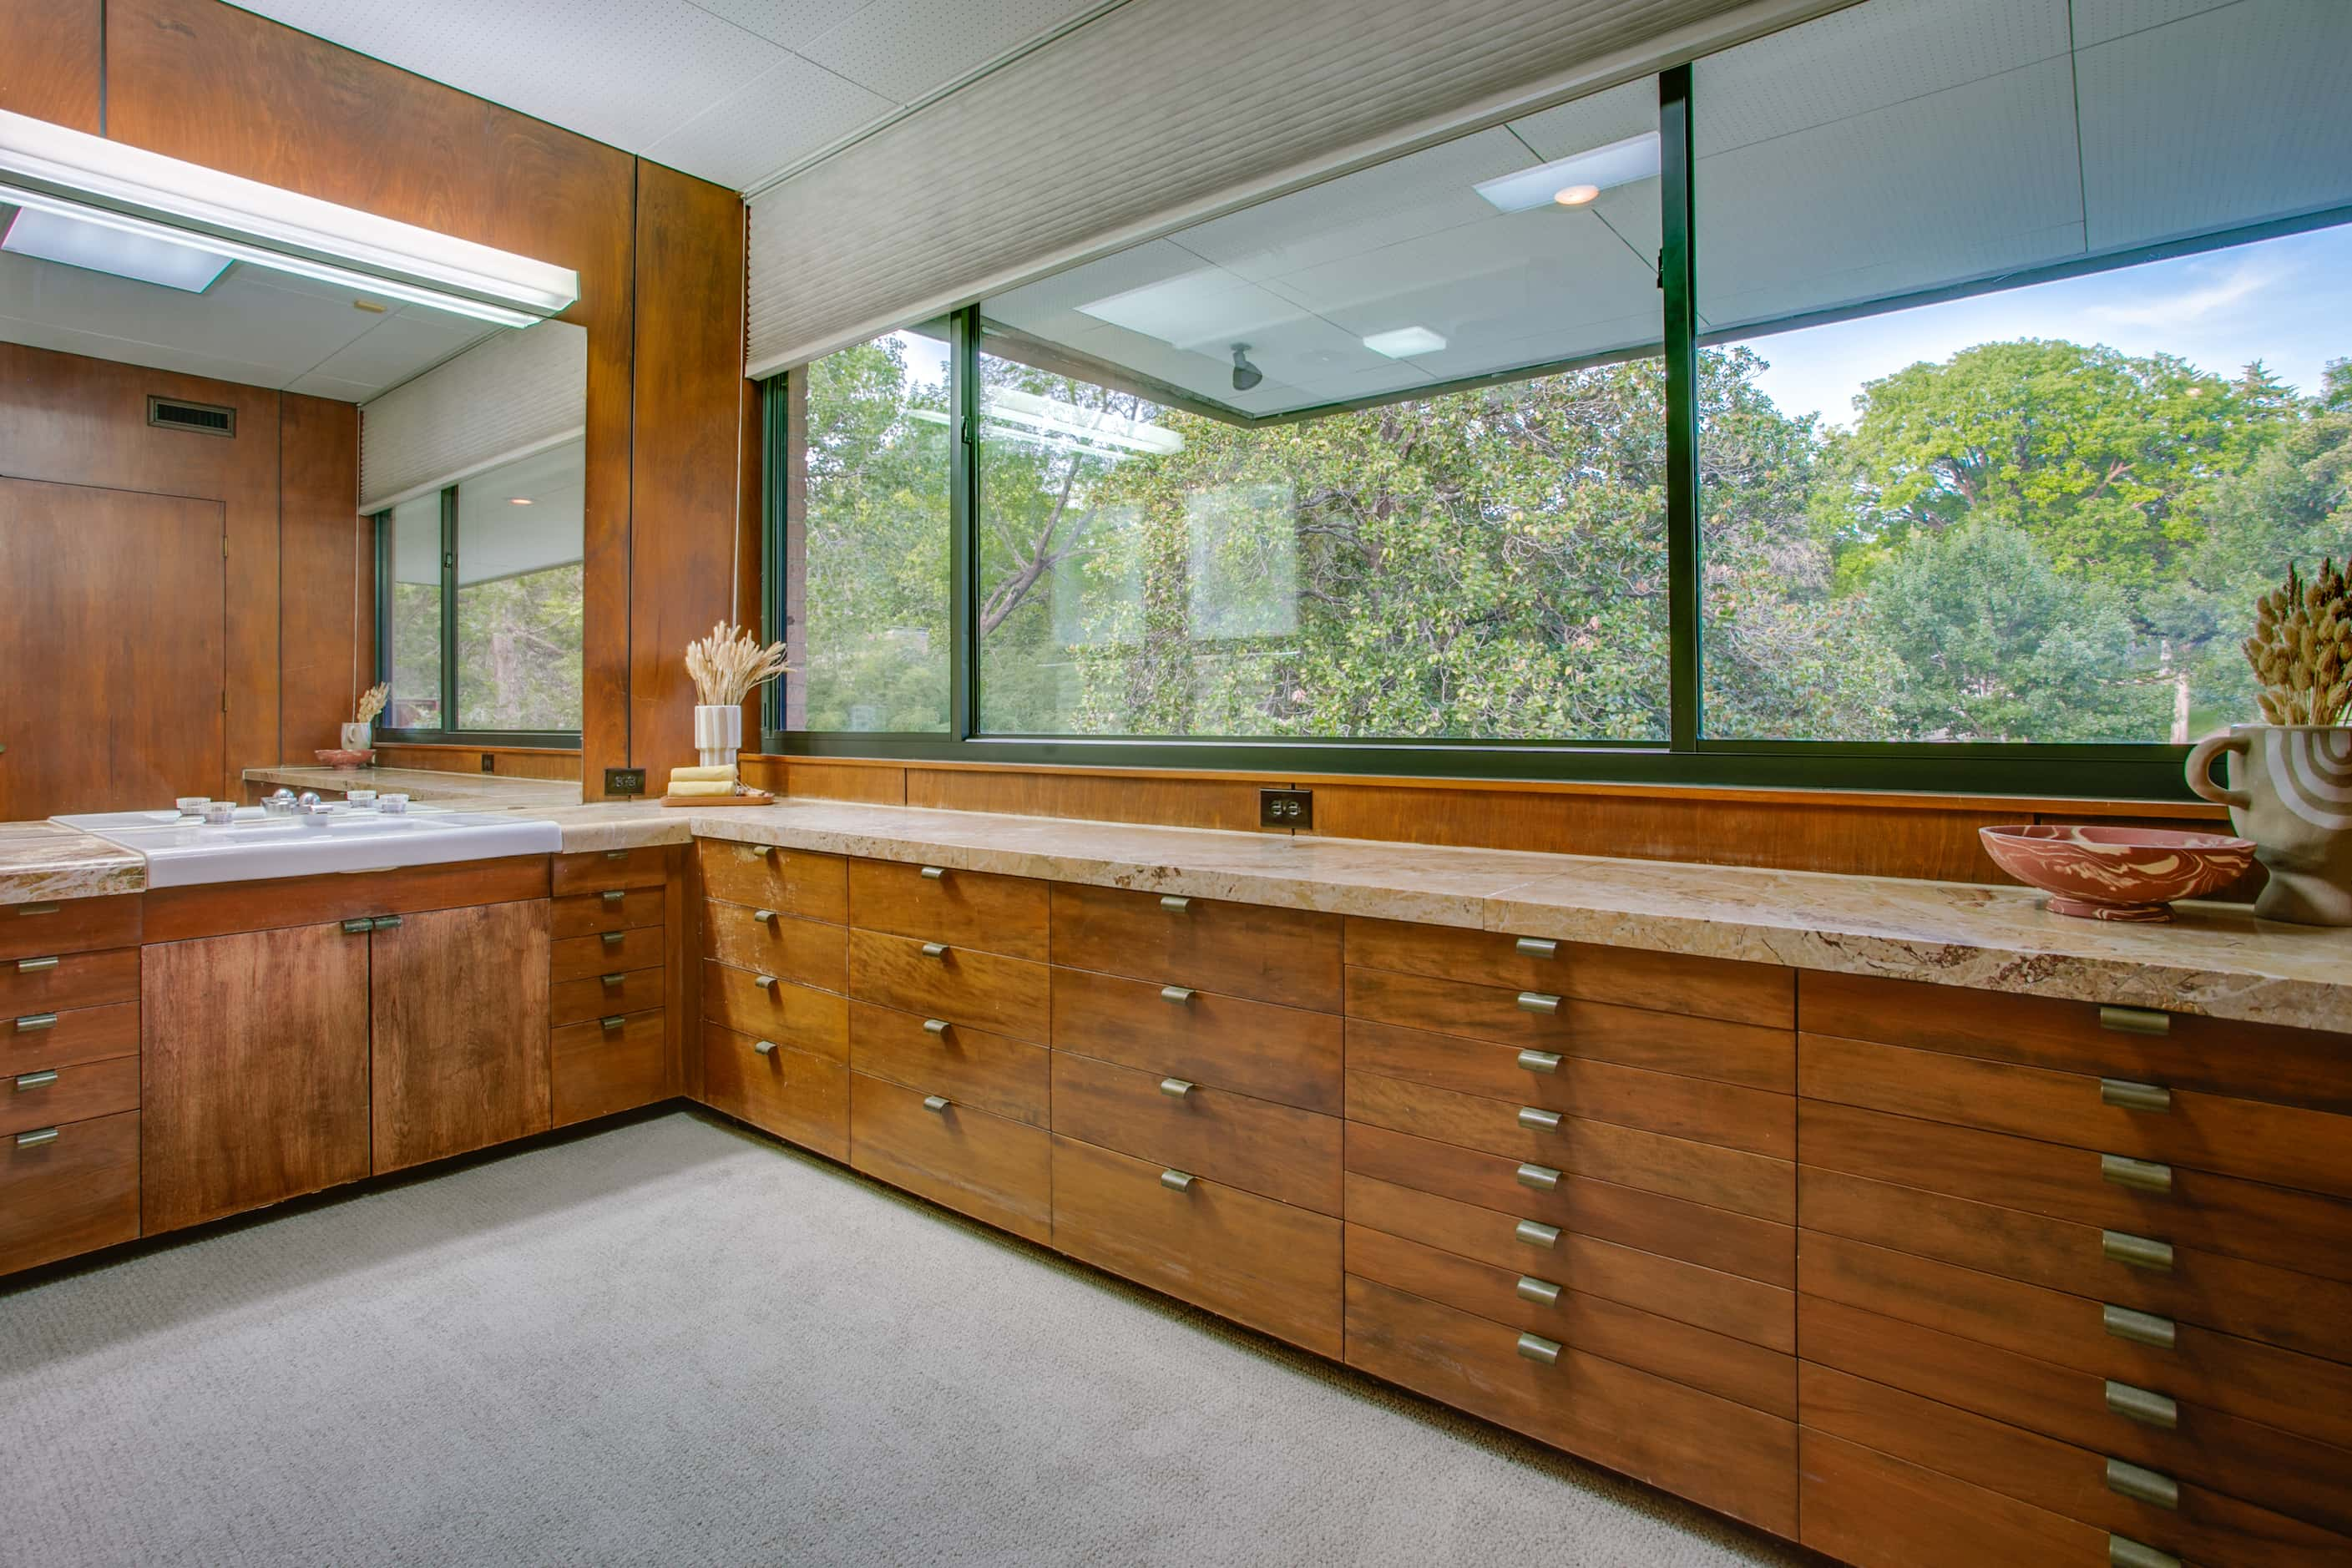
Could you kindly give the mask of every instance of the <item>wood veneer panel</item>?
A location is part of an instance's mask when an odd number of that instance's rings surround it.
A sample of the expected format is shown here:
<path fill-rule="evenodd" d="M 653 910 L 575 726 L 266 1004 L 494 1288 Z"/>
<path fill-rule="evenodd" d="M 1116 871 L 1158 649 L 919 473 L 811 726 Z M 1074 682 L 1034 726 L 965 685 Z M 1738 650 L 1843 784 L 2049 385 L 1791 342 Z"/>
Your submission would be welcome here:
<path fill-rule="evenodd" d="M 1059 1049 L 1233 1089 L 1267 1100 L 1338 1115 L 1343 1104 L 1343 1021 L 1332 1015 L 1194 990 L 1182 1003 L 1172 1002 L 1151 982 L 1057 967 L 1052 977 L 1053 1043 Z"/>
<path fill-rule="evenodd" d="M 373 528 L 356 510 L 359 489 L 359 417 L 354 405 L 289 393 L 280 401 L 280 555 L 279 638 L 282 654 L 278 762 L 310 764 L 317 749 L 340 745 L 340 725 L 352 717 L 359 694 L 374 682 L 373 641 L 374 605 L 360 595 L 360 561 Z"/>
<path fill-rule="evenodd" d="M 551 889 L 556 894 L 663 886 L 679 847 L 672 846 L 650 846 L 617 851 L 594 851 L 555 855 L 551 866 Z"/>
<path fill-rule="evenodd" d="M 1056 964 L 1329 1013 L 1340 1011 L 1340 921 L 1336 915 L 1215 900 L 1189 899 L 1171 910 L 1159 894 L 1056 882 L 1052 888 L 1053 959 Z"/>
<path fill-rule="evenodd" d="M 22 1147 L 11 1137 L 0 1142 L 0 1270 L 1 1275 L 134 1238 L 141 1234 L 141 1116 L 135 1110 L 61 1128 L 55 1142 Z"/>
<path fill-rule="evenodd" d="M 646 1012 L 659 1013 L 665 1005 L 667 985 L 664 968 L 655 967 L 551 983 L 549 994 L 550 1024 L 554 1027 L 603 1018 Z"/>
<path fill-rule="evenodd" d="M 836 1160 L 847 1160 L 850 1151 L 850 1071 L 841 1061 L 782 1044 L 765 1053 L 757 1050 L 753 1037 L 717 1025 L 705 1024 L 700 1031 L 704 1100 L 717 1110 Z"/>
<path fill-rule="evenodd" d="M 539 899 L 409 914 L 394 928 L 377 927 L 371 942 L 372 1108 L 373 1168 L 377 1174 L 524 1137 L 551 1127 L 548 963 L 549 905 Z"/>
<path fill-rule="evenodd" d="M 1045 1047 L 958 1025 L 933 1032 L 921 1016 L 856 1001 L 849 1008 L 849 1059 L 857 1071 L 1039 1127 L 1049 1126 L 1052 1098 L 1051 1054 Z"/>
<path fill-rule="evenodd" d="M 698 839 L 692 846 L 698 876 L 709 898 L 752 907 L 767 907 L 804 919 L 845 924 L 847 917 L 846 863 L 845 857 L 762 845 Z"/>
<path fill-rule="evenodd" d="M 1053 1157 L 1046 1130 L 952 1102 L 936 1110 L 927 1108 L 925 1091 L 852 1071 L 850 1078 L 850 1163 L 861 1171 L 1035 1242 L 1047 1242 L 1052 1233 Z"/>
<path fill-rule="evenodd" d="M 1336 1215 L 1341 1212 L 1342 1124 L 1338 1118 L 1198 1084 L 1176 1099 L 1161 1093 L 1162 1076 L 1056 1050 L 1053 1058 L 1052 1119 L 1057 1133 L 1304 1208 Z"/>
<path fill-rule="evenodd" d="M 552 903 L 552 932 L 558 940 L 571 940 L 593 934 L 599 936 L 630 929 L 661 929 L 667 919 L 668 902 L 665 887 L 646 887 L 556 896 Z"/>
<path fill-rule="evenodd" d="M 2107 1532 L 1808 1427 L 1801 1431 L 1799 1470 L 1803 1544 L 1859 1568 L 1983 1568 L 1990 1563 L 2031 1563 L 2035 1568 L 2105 1568 L 2108 1562 Z"/>
<path fill-rule="evenodd" d="M 0 60 L 7 61 L 7 69 L 0 75 L 0 109 L 98 135 L 103 135 L 103 0 L 13 0 L 0 10 Z"/>
<path fill-rule="evenodd" d="M 479 774 L 479 758 L 488 753 L 493 760 L 492 776 L 573 781 L 582 778 L 581 753 L 578 749 L 397 744 L 377 746 L 378 766 Z M 373 603 L 373 588 L 364 602 Z"/>
<path fill-rule="evenodd" d="M 760 759 L 776 771 L 775 784 L 790 795 L 891 805 L 908 805 L 907 769 L 898 765 L 877 766 L 776 759 Z"/>
<path fill-rule="evenodd" d="M 54 1024 L 41 1027 L 41 1015 L 34 1017 L 35 1028 L 26 1029 L 22 1017 L 0 1017 L 0 1078 L 138 1053 L 140 1037 L 139 1006 L 135 1000 L 56 1012 Z"/>
<path fill-rule="evenodd" d="M 759 911 L 740 904 L 706 900 L 703 906 L 703 953 L 730 966 L 774 975 L 802 984 L 846 994 L 847 988 L 847 928 L 838 924 L 802 919 L 771 910 L 769 920 L 757 919 Z"/>
<path fill-rule="evenodd" d="M 1049 1039 L 1049 972 L 1045 964 L 952 945 L 936 956 L 926 953 L 924 942 L 853 928 L 849 940 L 850 992 L 857 998 L 1041 1044 Z"/>
<path fill-rule="evenodd" d="M 1042 963 L 1048 957 L 1048 884 L 1039 879 L 942 868 L 938 877 L 925 877 L 926 868 L 916 863 L 853 858 L 848 865 L 849 923 L 861 928 L 983 950 Z"/>
<path fill-rule="evenodd" d="M 625 1016 L 617 1027 L 606 1028 L 600 1019 L 552 1028 L 548 1041 L 552 1125 L 560 1126 L 656 1102 L 667 1096 L 670 1082 L 668 1033 L 665 1014 L 657 1010 Z"/>
<path fill-rule="evenodd" d="M 838 1061 L 846 1061 L 848 1047 L 847 1001 L 842 994 L 780 980 L 762 986 L 760 974 L 705 960 L 701 965 L 700 1002 L 703 1018 L 757 1038 L 770 1039 Z"/>
<path fill-rule="evenodd" d="M 142 901 L 140 894 L 114 896 L 0 906 L 0 961 L 123 946 L 134 946 L 141 941 Z"/>
<path fill-rule="evenodd" d="M 1280 786 L 1280 779 L 1238 781 L 1221 776 L 1063 773 L 938 768 L 916 765 L 906 768 L 904 804 L 916 806 L 1094 820 L 1259 831 L 1257 789 Z"/>
<path fill-rule="evenodd" d="M 1655 1013 L 1724 1019 L 1785 1029 L 1795 1022 L 1794 971 L 1780 966 L 1562 941 L 1553 943 L 1549 957 L 1521 952 L 1510 933 L 1349 916 L 1344 924 L 1348 964 L 1502 988 L 1509 993 L 1532 992 L 1644 1009 Z M 1652 1026 L 1664 1033 L 1676 1026 L 1673 1018 L 1653 1018 Z"/>
<path fill-rule="evenodd" d="M 134 1048 L 132 1054 L 93 1062 L 55 1065 L 56 1078 L 45 1084 L 17 1085 L 0 1103 L 0 1138 L 52 1125 L 81 1121 L 138 1109 L 140 1091 L 140 1059 Z"/>
<path fill-rule="evenodd" d="M 467 905 L 546 898 L 549 890 L 548 856 L 535 855 L 372 872 L 362 876 L 337 874 L 154 889 L 145 895 L 145 940 L 150 943 L 370 916 L 410 913 Z"/>
<path fill-rule="evenodd" d="M 136 948 L 120 948 L 90 952 L 70 952 L 57 956 L 54 965 L 37 958 L 0 961 L 0 1017 L 15 1018 L 132 1000 L 139 994 L 140 957 Z"/>

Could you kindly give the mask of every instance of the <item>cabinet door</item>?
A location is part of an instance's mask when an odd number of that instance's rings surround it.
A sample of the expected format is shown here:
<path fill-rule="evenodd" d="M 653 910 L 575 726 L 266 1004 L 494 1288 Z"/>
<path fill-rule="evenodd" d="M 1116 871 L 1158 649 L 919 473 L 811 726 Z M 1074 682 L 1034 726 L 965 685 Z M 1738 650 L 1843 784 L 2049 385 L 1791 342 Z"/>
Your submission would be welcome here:
<path fill-rule="evenodd" d="M 413 913 L 378 923 L 373 940 L 373 1169 L 382 1173 L 546 1131 L 551 1125 L 548 984 L 551 910 L 544 899 Z"/>
<path fill-rule="evenodd" d="M 145 1231 L 152 1234 L 249 1209 L 363 1176 L 369 1173 L 369 937 L 328 923 L 148 945 L 142 952 L 142 1193 Z"/>

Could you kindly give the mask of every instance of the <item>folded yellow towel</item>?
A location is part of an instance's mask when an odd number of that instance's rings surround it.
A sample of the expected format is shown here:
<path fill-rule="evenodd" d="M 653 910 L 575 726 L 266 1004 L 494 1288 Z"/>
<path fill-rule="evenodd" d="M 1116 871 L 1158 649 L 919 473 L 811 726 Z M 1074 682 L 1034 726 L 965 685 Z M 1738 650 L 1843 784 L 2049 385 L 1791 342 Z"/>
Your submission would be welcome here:
<path fill-rule="evenodd" d="M 725 780 L 679 780 L 674 775 L 667 789 L 669 795 L 677 796 L 724 795 L 732 794 L 734 789 L 732 783 Z"/>
<path fill-rule="evenodd" d="M 674 768 L 669 774 L 671 781 L 723 781 L 730 783 L 736 778 L 736 769 L 734 763 L 707 766 L 692 766 Z"/>

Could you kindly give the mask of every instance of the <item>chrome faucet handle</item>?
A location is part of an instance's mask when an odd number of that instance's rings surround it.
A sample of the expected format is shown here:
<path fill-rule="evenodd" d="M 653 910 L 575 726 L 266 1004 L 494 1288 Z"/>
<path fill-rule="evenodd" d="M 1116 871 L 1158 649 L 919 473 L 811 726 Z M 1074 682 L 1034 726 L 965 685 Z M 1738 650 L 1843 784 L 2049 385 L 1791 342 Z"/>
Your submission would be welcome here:
<path fill-rule="evenodd" d="M 316 792 L 305 790 L 297 799 L 295 803 L 296 809 L 299 814 L 310 815 L 320 814 L 323 809 L 320 797 Z"/>

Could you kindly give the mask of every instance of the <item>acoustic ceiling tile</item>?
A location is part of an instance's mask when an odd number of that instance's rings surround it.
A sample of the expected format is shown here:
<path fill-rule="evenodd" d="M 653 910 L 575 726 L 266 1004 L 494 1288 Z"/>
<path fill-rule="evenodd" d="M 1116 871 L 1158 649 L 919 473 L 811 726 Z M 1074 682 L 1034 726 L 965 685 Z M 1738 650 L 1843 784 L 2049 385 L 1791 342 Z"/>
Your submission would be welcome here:
<path fill-rule="evenodd" d="M 840 140 L 893 108 L 886 99 L 794 55 L 785 54 L 769 70 L 735 93 L 712 103 L 699 114 L 642 148 L 646 157 L 731 188 L 741 189 Z"/>
<path fill-rule="evenodd" d="M 1549 162 L 1659 129 L 1659 95 L 1654 80 L 1644 77 L 1509 122 L 1508 131 L 1536 154 L 1534 161 Z"/>
<path fill-rule="evenodd" d="M 978 5 L 961 0 L 872 0 L 838 25 L 796 48 L 810 58 L 900 104 L 911 101 L 1008 54 L 1035 37 L 1098 7 L 1101 0 L 996 0 Z"/>
<path fill-rule="evenodd" d="M 693 0 L 701 8 L 768 40 L 790 48 L 798 48 L 852 17 L 868 0 Z"/>
<path fill-rule="evenodd" d="M 2073 0 L 2074 43 L 2078 49 L 2110 41 L 2138 31 L 2238 4 L 2240 0 Z M 2333 5 L 2335 0 L 2318 0 L 2321 5 Z"/>

